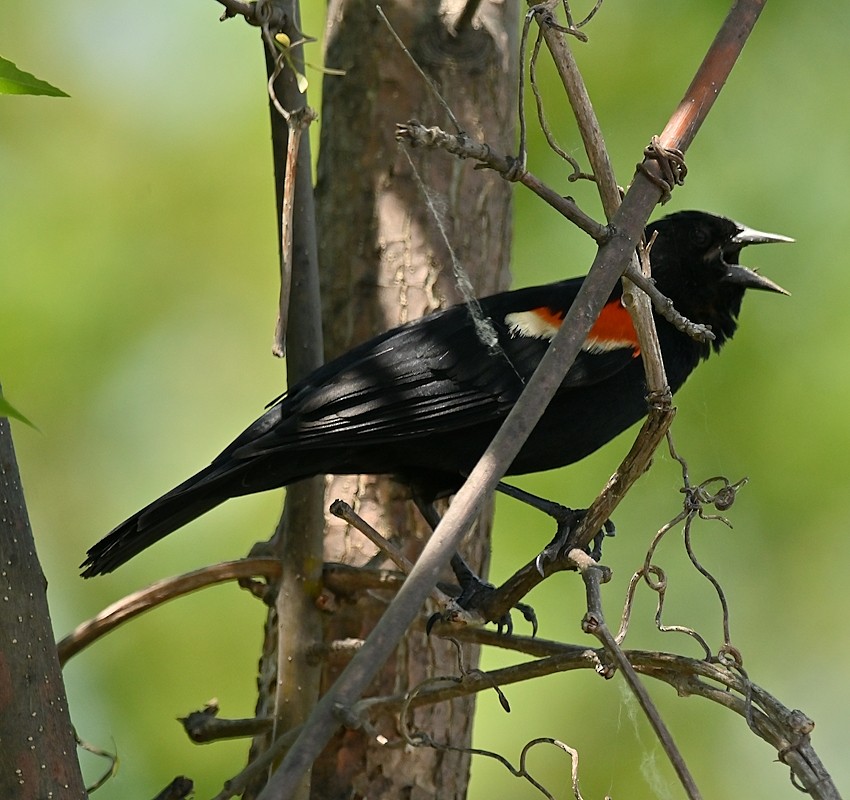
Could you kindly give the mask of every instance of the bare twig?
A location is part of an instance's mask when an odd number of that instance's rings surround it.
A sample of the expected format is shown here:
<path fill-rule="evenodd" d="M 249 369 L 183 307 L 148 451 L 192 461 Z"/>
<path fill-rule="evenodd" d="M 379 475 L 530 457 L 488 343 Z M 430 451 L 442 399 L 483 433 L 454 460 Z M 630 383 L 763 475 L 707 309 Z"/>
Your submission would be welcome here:
<path fill-rule="evenodd" d="M 527 167 L 527 127 L 524 103 L 525 67 L 525 57 L 530 27 L 533 15 L 530 11 L 525 17 L 520 40 L 520 58 L 517 99 L 517 112 L 519 131 L 518 156 L 514 163 L 515 168 L 512 174 L 520 174 L 525 172 Z"/>
<path fill-rule="evenodd" d="M 294 200 L 296 187 L 298 158 L 302 134 L 316 118 L 315 112 L 309 106 L 287 114 L 286 121 L 288 128 L 287 146 L 285 160 L 285 180 L 283 186 L 280 221 L 280 254 L 280 284 L 277 321 L 276 321 L 272 351 L 275 356 L 283 358 L 286 353 L 287 324 L 289 316 L 292 273 L 293 239 L 293 220 Z"/>
<path fill-rule="evenodd" d="M 299 88 L 296 73 L 303 69 L 302 38 L 296 39 L 298 13 L 296 1 L 287 5 L 284 15 L 288 32 L 284 38 L 290 43 L 284 48 L 278 44 L 268 20 L 275 12 L 271 0 L 258 0 L 256 13 L 262 24 L 263 39 L 266 45 L 266 58 L 268 77 L 268 92 L 272 110 L 271 119 L 278 216 L 280 283 L 278 310 L 272 352 L 277 357 L 285 356 L 293 265 L 293 241 L 298 238 L 306 253 L 310 251 L 309 239 L 315 240 L 315 230 L 311 235 L 305 231 L 306 226 L 314 225 L 314 216 L 305 214 L 298 215 L 299 232 L 294 231 L 294 215 L 296 192 L 303 199 L 311 190 L 309 144 L 302 148 L 301 143 L 302 134 L 318 116 L 306 103 L 306 98 Z M 317 297 L 312 312 L 321 316 Z M 319 343 L 317 365 L 321 362 L 321 343 Z M 303 176 L 299 180 L 299 169 Z M 311 248 L 315 254 L 315 243 Z"/>
<path fill-rule="evenodd" d="M 218 718 L 219 708 L 217 702 L 209 702 L 203 709 L 189 713 L 186 717 L 178 719 L 191 741 L 197 744 L 202 744 L 225 739 L 249 737 L 272 729 L 273 718 L 223 719 Z"/>
<path fill-rule="evenodd" d="M 606 575 L 597 564 L 589 564 L 580 569 L 587 589 L 587 602 L 588 610 L 582 624 L 584 630 L 598 638 L 614 661 L 618 669 L 624 676 L 631 690 L 637 699 L 660 741 L 689 798 L 699 800 L 701 795 L 683 757 L 675 743 L 667 727 L 645 688 L 639 679 L 631 664 L 607 626 L 602 609 L 600 586 Z M 583 551 L 578 551 L 573 555 L 577 563 L 585 562 L 586 557 Z"/>
<path fill-rule="evenodd" d="M 338 499 L 333 502 L 330 507 L 330 512 L 344 521 L 362 533 L 404 573 L 409 574 L 413 567 L 413 563 L 391 542 L 355 512 L 347 503 Z M 443 611 L 451 609 L 451 622 L 455 624 L 480 624 L 488 619 L 482 617 L 479 609 L 470 612 L 459 606 L 454 597 L 447 594 L 435 585 L 430 593 L 431 597 Z M 434 615 L 434 619 L 445 615 Z M 430 634 L 430 627 L 426 629 Z"/>
<path fill-rule="evenodd" d="M 592 237 L 601 245 L 610 237 L 610 230 L 597 222 L 580 210 L 573 200 L 562 196 L 546 185 L 531 173 L 524 171 L 517 171 L 517 162 L 511 157 L 496 153 L 487 143 L 471 141 L 465 134 L 451 135 L 436 127 L 426 127 L 414 119 L 404 124 L 397 125 L 396 138 L 406 141 L 412 146 L 423 146 L 440 148 L 461 158 L 470 158 L 497 172 L 507 179 L 517 181 L 533 191 L 556 210 Z"/>
<path fill-rule="evenodd" d="M 281 563 L 277 558 L 255 557 L 220 563 L 181 575 L 161 580 L 114 603 L 86 622 L 82 623 L 56 645 L 62 666 L 71 658 L 96 641 L 124 623 L 169 601 L 207 587 L 230 581 L 244 582 L 259 576 L 271 581 L 278 579 L 281 572 Z M 396 572 L 353 567 L 342 564 L 324 564 L 322 582 L 330 592 L 348 594 L 368 590 L 396 590 L 401 586 L 403 576 Z"/>
<path fill-rule="evenodd" d="M 408 575 L 414 565 L 404 554 L 401 550 L 359 516 L 348 503 L 338 499 L 331 504 L 329 509 L 332 514 L 343 520 L 362 533 L 380 550 L 403 572 Z"/>
<path fill-rule="evenodd" d="M 573 172 L 568 177 L 569 182 L 573 182 L 581 179 L 595 181 L 595 175 L 582 171 L 579 162 L 563 149 L 557 142 L 547 120 L 541 92 L 536 77 L 536 69 L 537 61 L 543 39 L 542 31 L 539 29 L 529 64 L 530 80 L 536 106 L 538 121 L 550 148 L 573 168 Z M 523 99 L 520 98 L 520 108 L 523 109 Z M 527 22 L 532 15 L 530 11 L 526 18 Z"/>
<path fill-rule="evenodd" d="M 112 604 L 93 618 L 81 624 L 57 644 L 60 662 L 63 666 L 73 656 L 123 623 L 169 601 L 215 584 L 261 576 L 269 578 L 276 577 L 280 572 L 280 563 L 274 558 L 253 558 L 217 564 L 178 576 L 161 580 L 146 588 L 133 593 Z"/>
<path fill-rule="evenodd" d="M 552 55 L 557 70 L 568 96 L 601 198 L 606 217 L 610 220 L 620 203 L 620 190 L 615 180 L 612 166 L 606 149 L 603 135 L 583 80 L 562 28 L 548 24 L 545 17 L 537 16 L 546 43 Z"/>
<path fill-rule="evenodd" d="M 613 511 L 634 483 L 646 470 L 656 449 L 672 423 L 676 413 L 668 394 L 655 399 L 650 407 L 650 412 L 629 452 L 590 507 L 576 530 L 573 544 L 576 548 L 583 549 L 591 542 L 600 528 L 611 516 Z"/>
<path fill-rule="evenodd" d="M 404 581 L 404 573 L 392 570 L 363 567 L 356 567 L 348 564 L 334 563 L 326 563 L 323 568 L 322 583 L 327 590 L 335 594 L 344 595 L 352 595 L 362 591 L 375 590 L 383 590 L 396 591 Z"/>
<path fill-rule="evenodd" d="M 243 2 L 239 0 L 216 0 L 226 8 L 221 18 L 223 20 L 241 16 L 250 24 L 260 26 L 265 24 L 274 28 L 281 28 L 286 21 L 285 13 L 272 4 L 268 4 L 268 11 L 258 11 L 258 2 Z"/>
<path fill-rule="evenodd" d="M 624 274 L 629 280 L 649 296 L 655 310 L 678 330 L 696 340 L 702 342 L 714 341 L 715 337 L 708 326 L 690 321 L 676 310 L 671 299 L 662 294 L 648 276 L 644 274 L 631 263 Z"/>
<path fill-rule="evenodd" d="M 824 800 L 841 800 L 836 788 L 808 741 L 814 725 L 803 712 L 790 710 L 763 689 L 747 681 L 734 669 L 718 661 L 700 660 L 675 654 L 626 649 L 622 654 L 637 673 L 669 684 L 682 696 L 698 696 L 719 704 L 747 719 L 748 696 L 757 709 L 752 715 L 754 732 L 778 751 L 781 759 L 792 767 L 794 774 L 814 797 Z M 597 650 L 584 648 L 576 645 L 513 637 L 524 652 L 534 651 L 542 656 L 534 660 L 484 673 L 471 672 L 460 684 L 454 680 L 432 683 L 418 691 L 412 700 L 407 693 L 362 699 L 351 708 L 350 718 L 375 714 L 383 710 L 399 711 L 405 704 L 412 708 L 465 695 L 561 672 L 579 669 L 593 669 L 608 678 L 615 674 L 602 663 L 608 658 L 605 648 Z M 478 629 L 463 629 L 453 634 L 453 638 L 463 641 L 484 642 L 496 637 L 494 633 Z"/>

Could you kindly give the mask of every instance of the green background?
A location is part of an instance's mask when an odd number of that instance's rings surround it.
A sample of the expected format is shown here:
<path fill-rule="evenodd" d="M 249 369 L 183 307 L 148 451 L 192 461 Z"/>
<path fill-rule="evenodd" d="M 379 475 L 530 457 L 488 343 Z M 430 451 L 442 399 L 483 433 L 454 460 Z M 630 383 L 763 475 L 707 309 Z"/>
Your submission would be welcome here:
<path fill-rule="evenodd" d="M 283 386 L 283 365 L 269 356 L 276 296 L 276 247 L 264 71 L 257 32 L 238 21 L 220 24 L 217 3 L 47 2 L 6 4 L 0 15 L 0 54 L 71 94 L 71 99 L 0 97 L 0 374 L 7 397 L 41 429 L 13 425 L 19 459 L 58 636 L 122 596 L 160 577 L 239 555 L 273 529 L 281 493 L 232 501 L 109 577 L 83 583 L 76 568 L 86 549 L 118 521 L 209 461 Z M 744 259 L 789 289 L 793 297 L 753 295 L 745 302 L 741 331 L 721 357 L 705 364 L 677 397 L 676 442 L 696 481 L 718 474 L 751 478 L 729 515 L 735 530 L 704 522 L 695 527 L 697 552 L 722 582 L 732 608 L 732 636 L 754 681 L 817 721 L 813 743 L 842 788 L 849 787 L 847 662 L 850 469 L 848 269 L 848 96 L 850 5 L 834 0 L 810 6 L 776 0 L 769 4 L 727 87 L 687 157 L 691 175 L 667 208 L 705 208 L 798 239 L 795 245 L 747 250 Z M 190 746 L 174 719 L 218 696 L 226 717 L 251 715 L 263 611 L 247 594 L 227 585 L 158 609 L 74 659 L 66 670 L 72 715 L 80 737 L 121 755 L 121 770 L 99 798 L 150 798 L 176 774 L 192 775 L 203 798 L 243 765 L 243 743 Z M 628 181 L 643 146 L 666 123 L 725 13 L 725 3 L 690 0 L 619 3 L 608 0 L 578 52 L 622 184 Z M 508 689 L 513 712 L 506 717 L 492 694 L 481 695 L 476 744 L 515 759 L 526 740 L 551 735 L 579 749 L 585 797 L 681 797 L 664 756 L 618 678 L 607 684 L 587 670 Z M 670 687 L 650 687 L 706 796 L 797 797 L 774 753 L 735 716 L 700 699 L 678 699 Z M 677 466 L 660 452 L 652 469 L 617 512 L 618 535 L 605 551 L 616 578 L 604 591 L 609 617 L 616 618 L 626 585 L 652 536 L 680 507 Z M 593 253 L 587 240 L 519 188 L 513 273 L 517 286 L 583 273 Z M 687 566 L 676 530 L 658 556 L 672 578 L 666 621 L 695 626 L 718 648 L 719 606 L 709 586 Z M 626 436 L 574 468 L 521 481 L 522 485 L 574 505 L 588 504 L 630 443 Z M 533 556 L 550 536 L 545 521 L 509 502 L 500 502 L 492 575 L 498 580 Z M 553 577 L 532 595 L 546 637 L 592 644 L 578 629 L 584 595 L 575 575 Z M 471 797 L 538 797 L 492 761 L 474 760 Z M 630 646 L 700 654 L 688 639 L 653 632 L 653 599 L 643 591 Z M 561 165 L 536 142 L 529 167 L 598 216 L 592 188 L 567 184 Z M 536 775 L 557 797 L 569 797 L 569 759 L 543 750 L 530 757 Z M 582 147 L 552 83 L 547 110 L 561 144 L 578 156 Z M 86 755 L 84 769 L 92 781 L 102 765 Z M 320 36 L 321 20 L 308 13 L 304 28 Z M 317 105 L 318 73 L 311 72 L 311 101 Z M 487 667 L 503 663 L 501 654 L 486 655 Z M 399 107 L 399 121 L 417 110 Z M 307 58 L 322 61 L 318 44 Z"/>

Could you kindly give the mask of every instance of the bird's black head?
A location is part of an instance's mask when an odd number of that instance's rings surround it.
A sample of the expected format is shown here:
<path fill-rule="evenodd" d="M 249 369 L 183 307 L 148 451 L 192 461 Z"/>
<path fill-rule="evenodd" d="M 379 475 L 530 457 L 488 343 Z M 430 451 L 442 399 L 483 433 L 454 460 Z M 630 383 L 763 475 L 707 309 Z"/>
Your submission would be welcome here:
<path fill-rule="evenodd" d="M 676 309 L 693 322 L 710 325 L 715 336 L 713 345 L 716 350 L 734 333 L 743 295 L 748 288 L 788 294 L 784 289 L 755 271 L 739 264 L 740 251 L 748 245 L 775 242 L 792 242 L 789 237 L 754 230 L 727 218 L 698 211 L 682 211 L 663 218 L 647 226 L 647 241 L 656 234 L 650 253 L 653 277 L 660 291 L 672 300 Z"/>

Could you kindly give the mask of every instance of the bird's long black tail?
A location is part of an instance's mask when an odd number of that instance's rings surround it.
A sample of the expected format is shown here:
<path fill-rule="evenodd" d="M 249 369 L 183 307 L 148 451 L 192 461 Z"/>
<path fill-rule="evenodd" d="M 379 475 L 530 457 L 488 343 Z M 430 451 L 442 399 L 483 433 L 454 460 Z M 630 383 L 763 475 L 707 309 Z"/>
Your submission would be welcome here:
<path fill-rule="evenodd" d="M 82 576 L 86 578 L 109 573 L 170 533 L 205 513 L 228 499 L 234 493 L 227 490 L 227 479 L 220 475 L 215 467 L 209 466 L 133 515 L 113 529 L 108 535 L 88 550 L 86 559 L 81 566 L 83 570 Z"/>

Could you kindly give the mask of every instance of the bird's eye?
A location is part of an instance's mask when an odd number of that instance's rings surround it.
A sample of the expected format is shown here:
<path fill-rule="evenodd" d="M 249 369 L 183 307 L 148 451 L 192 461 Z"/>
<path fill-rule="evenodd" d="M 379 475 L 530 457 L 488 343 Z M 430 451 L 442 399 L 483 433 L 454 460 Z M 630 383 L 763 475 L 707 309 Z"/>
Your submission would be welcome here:
<path fill-rule="evenodd" d="M 693 243 L 698 247 L 704 247 L 709 244 L 711 237 L 709 230 L 705 227 L 701 225 L 696 225 L 692 230 L 691 234 Z"/>

